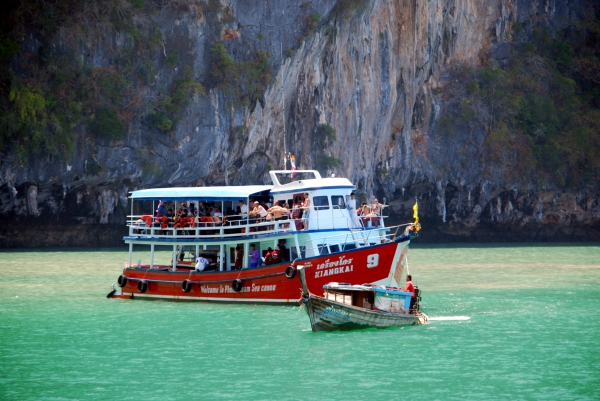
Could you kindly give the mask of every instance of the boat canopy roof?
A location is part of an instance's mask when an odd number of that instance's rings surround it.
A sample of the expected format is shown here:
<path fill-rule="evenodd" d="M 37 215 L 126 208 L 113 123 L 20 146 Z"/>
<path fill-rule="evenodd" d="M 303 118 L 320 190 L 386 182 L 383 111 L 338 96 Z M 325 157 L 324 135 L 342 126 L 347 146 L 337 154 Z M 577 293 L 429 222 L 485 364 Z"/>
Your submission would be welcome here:
<path fill-rule="evenodd" d="M 232 200 L 243 200 L 253 195 L 265 195 L 261 193 L 270 191 L 273 187 L 272 185 L 252 185 L 248 186 L 231 186 L 197 187 L 184 187 L 162 188 L 148 189 L 133 191 L 131 193 L 130 198 L 140 200 L 162 200 L 166 201 L 179 200 L 213 201 Z"/>
<path fill-rule="evenodd" d="M 373 290 L 373 286 L 367 285 L 352 285 L 348 283 L 343 283 L 331 282 L 323 286 L 323 288 L 327 290 L 336 290 L 359 291 L 371 291 Z"/>
<path fill-rule="evenodd" d="M 412 295 L 412 293 L 404 291 L 403 289 L 394 287 L 388 287 L 376 286 L 367 284 L 359 285 L 352 285 L 345 283 L 332 282 L 323 286 L 324 289 L 329 290 L 335 290 L 358 291 L 367 291 L 376 293 L 376 295 L 387 296 Z"/>

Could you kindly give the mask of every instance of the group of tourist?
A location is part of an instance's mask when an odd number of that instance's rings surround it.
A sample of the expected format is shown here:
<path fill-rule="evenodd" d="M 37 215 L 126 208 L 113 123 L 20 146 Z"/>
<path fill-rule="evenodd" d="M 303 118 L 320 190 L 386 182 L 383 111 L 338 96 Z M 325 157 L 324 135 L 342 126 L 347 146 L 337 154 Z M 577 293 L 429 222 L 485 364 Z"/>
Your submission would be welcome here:
<path fill-rule="evenodd" d="M 245 219 L 248 213 L 248 207 L 241 200 L 235 211 L 231 208 L 227 208 L 225 215 L 221 211 L 220 207 L 212 203 L 199 202 L 197 208 L 194 202 L 181 202 L 174 212 L 173 207 L 168 207 L 164 202 L 159 201 L 155 216 L 156 222 L 164 222 L 176 228 L 184 227 L 189 224 L 188 218 L 196 218 L 211 217 L 211 223 L 216 226 L 225 225 L 229 225 L 229 222 L 239 220 Z"/>
<path fill-rule="evenodd" d="M 260 256 L 260 252 L 256 248 L 254 244 L 250 244 L 249 255 L 249 261 L 248 268 L 254 268 L 259 267 L 264 264 L 267 265 L 279 263 L 287 260 L 286 256 L 287 252 L 287 249 L 285 245 L 286 239 L 280 239 L 275 249 L 268 247 L 265 254 L 264 258 Z M 237 244 L 236 249 L 235 263 L 233 269 L 236 270 L 240 270 L 243 268 L 244 252 L 243 246 Z"/>
<path fill-rule="evenodd" d="M 210 217 L 212 226 L 236 225 L 235 221 L 248 220 L 250 224 L 291 219 L 295 221 L 297 230 L 308 230 L 311 201 L 307 192 L 301 196 L 299 195 L 294 199 L 292 209 L 288 203 L 275 201 L 271 207 L 264 200 L 260 201 L 256 200 L 251 202 L 251 209 L 243 200 L 239 201 L 235 211 L 229 206 L 224 214 L 214 203 L 198 202 L 197 206 L 192 202 L 181 202 L 175 210 L 159 200 L 155 221 L 161 223 L 162 228 L 169 225 L 175 228 L 180 228 L 188 226 L 190 217 L 197 218 Z M 364 202 L 357 208 L 355 193 L 351 193 L 348 205 L 354 227 L 358 228 L 370 224 L 378 225 L 380 216 L 385 205 L 379 203 L 376 197 L 372 206 Z"/>
<path fill-rule="evenodd" d="M 356 196 L 354 192 L 352 192 L 348 204 L 354 227 L 358 228 L 362 226 L 367 226 L 369 222 L 375 225 L 379 225 L 379 219 L 382 213 L 383 209 L 386 205 L 379 203 L 376 197 L 373 204 L 369 205 L 364 200 L 359 207 L 356 207 Z"/>

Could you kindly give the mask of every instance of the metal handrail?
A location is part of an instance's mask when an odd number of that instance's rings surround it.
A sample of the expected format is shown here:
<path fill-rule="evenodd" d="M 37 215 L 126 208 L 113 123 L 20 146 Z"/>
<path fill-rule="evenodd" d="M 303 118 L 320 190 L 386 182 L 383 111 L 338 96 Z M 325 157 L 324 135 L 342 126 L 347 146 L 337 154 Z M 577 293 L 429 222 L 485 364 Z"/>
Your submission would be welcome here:
<path fill-rule="evenodd" d="M 319 249 L 319 254 L 321 254 L 320 249 L 327 247 L 330 253 L 330 245 L 343 245 L 352 242 L 354 243 L 356 248 L 361 248 L 373 243 L 381 242 L 382 243 L 397 237 L 401 227 L 406 227 L 411 225 L 414 223 L 408 223 L 400 225 L 371 230 L 354 230 L 350 233 L 327 236 L 319 238 L 304 240 L 303 248 L 305 253 L 309 250 Z M 305 245 L 313 241 L 320 241 L 320 244 L 313 247 L 308 247 Z M 343 241 L 330 241 L 334 238 L 343 238 Z M 356 235 L 360 234 L 362 242 L 357 241 Z M 379 234 L 383 229 L 385 234 Z M 349 241 L 349 237 L 351 237 L 351 241 Z M 376 235 L 373 233 L 379 233 Z"/>
<path fill-rule="evenodd" d="M 128 215 L 127 225 L 129 226 L 129 235 L 141 238 L 178 238 L 191 239 L 208 238 L 212 237 L 217 238 L 225 238 L 242 237 L 269 234 L 276 232 L 298 232 L 296 225 L 296 221 L 303 221 L 303 219 L 294 219 L 290 218 L 283 220 L 260 221 L 257 223 L 248 223 L 251 221 L 256 221 L 257 219 L 234 220 L 237 224 L 232 224 L 231 220 L 228 225 L 223 225 L 201 226 L 204 224 L 215 224 L 213 223 L 201 222 L 198 217 L 195 217 L 196 227 L 187 227 L 175 228 L 170 226 L 164 228 L 152 226 L 147 226 L 143 221 L 140 225 L 141 216 L 150 216 L 148 215 Z M 351 229 L 352 220 L 344 216 L 333 216 L 333 208 L 329 207 L 332 211 L 331 215 L 332 221 L 332 228 L 335 228 L 335 222 L 341 219 L 344 223 L 340 226 Z M 311 224 L 317 224 L 317 230 L 330 228 L 321 227 L 319 223 L 325 216 L 309 216 L 309 229 Z M 381 216 L 382 226 L 372 229 L 374 230 L 386 228 L 383 222 L 383 216 Z M 233 233 L 227 232 L 231 230 L 242 230 L 242 232 Z M 263 230 L 259 231 L 259 228 L 272 227 L 272 229 Z M 179 230 L 186 232 L 181 236 L 177 234 Z M 256 231 L 250 231 L 251 228 L 256 228 Z M 193 231 L 193 236 L 188 234 Z M 152 216 L 153 222 L 156 216 Z M 167 232 L 167 234 L 162 234 L 162 232 Z"/>

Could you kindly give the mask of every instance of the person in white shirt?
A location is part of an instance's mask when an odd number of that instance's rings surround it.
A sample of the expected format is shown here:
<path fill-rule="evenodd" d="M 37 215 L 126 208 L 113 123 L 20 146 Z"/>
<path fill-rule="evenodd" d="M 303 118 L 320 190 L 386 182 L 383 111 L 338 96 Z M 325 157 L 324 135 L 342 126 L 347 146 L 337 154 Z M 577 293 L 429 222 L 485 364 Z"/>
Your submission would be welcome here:
<path fill-rule="evenodd" d="M 242 219 L 247 219 L 248 211 L 248 207 L 243 201 L 239 201 L 238 204 L 239 204 L 240 212 Z"/>
<path fill-rule="evenodd" d="M 210 262 L 207 259 L 200 255 L 196 259 L 195 271 L 202 271 L 208 266 Z"/>
<path fill-rule="evenodd" d="M 258 201 L 255 201 L 254 204 L 254 208 L 252 212 L 253 216 L 251 217 L 257 218 L 264 219 L 267 215 L 268 214 L 264 207 L 260 205 Z"/>
<path fill-rule="evenodd" d="M 213 213 L 212 216 L 214 221 L 216 225 L 221 225 L 223 222 L 223 215 L 218 207 L 214 207 Z"/>

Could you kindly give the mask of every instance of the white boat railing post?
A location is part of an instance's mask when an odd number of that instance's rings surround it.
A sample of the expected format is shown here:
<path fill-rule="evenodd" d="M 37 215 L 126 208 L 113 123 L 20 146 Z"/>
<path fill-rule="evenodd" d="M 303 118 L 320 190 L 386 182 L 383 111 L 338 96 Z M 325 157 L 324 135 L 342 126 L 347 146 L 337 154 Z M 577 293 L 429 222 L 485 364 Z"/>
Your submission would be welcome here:
<path fill-rule="evenodd" d="M 294 239 L 297 255 L 297 257 L 300 258 L 301 256 L 301 252 L 297 234 L 294 235 Z"/>
<path fill-rule="evenodd" d="M 335 228 L 335 223 L 334 210 L 333 203 L 330 208 L 331 214 L 331 223 L 332 223 L 331 227 L 334 228 Z"/>
<path fill-rule="evenodd" d="M 221 243 L 220 246 L 220 254 L 219 267 L 219 271 L 223 271 L 224 261 L 224 244 Z"/>
<path fill-rule="evenodd" d="M 131 268 L 132 264 L 132 255 L 133 247 L 133 243 L 130 243 L 129 246 L 129 268 Z"/>
<path fill-rule="evenodd" d="M 178 247 L 179 246 L 175 245 L 172 247 L 174 248 L 173 257 L 173 267 L 172 271 L 176 271 L 177 267 L 177 263 L 180 251 L 178 251 Z M 182 245 L 181 247 L 183 247 Z"/>
<path fill-rule="evenodd" d="M 151 252 L 150 267 L 148 268 L 153 269 L 154 267 L 154 257 L 155 245 L 153 244 L 151 244 Z"/>

